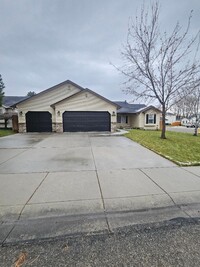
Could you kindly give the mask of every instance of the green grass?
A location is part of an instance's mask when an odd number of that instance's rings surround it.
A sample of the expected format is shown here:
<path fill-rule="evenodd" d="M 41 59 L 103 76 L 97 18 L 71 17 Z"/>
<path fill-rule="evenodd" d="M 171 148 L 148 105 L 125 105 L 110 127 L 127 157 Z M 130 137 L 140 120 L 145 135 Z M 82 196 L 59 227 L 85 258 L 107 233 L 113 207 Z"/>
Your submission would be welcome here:
<path fill-rule="evenodd" d="M 166 132 L 167 139 L 160 139 L 161 131 L 134 130 L 129 131 L 125 136 L 137 142 L 164 157 L 172 161 L 181 166 L 191 166 L 200 165 L 200 136 L 194 136 L 188 133 L 170 132 Z"/>
<path fill-rule="evenodd" d="M 2 129 L 0 131 L 0 137 L 3 137 L 9 135 L 14 134 L 14 131 L 10 130 Z"/>

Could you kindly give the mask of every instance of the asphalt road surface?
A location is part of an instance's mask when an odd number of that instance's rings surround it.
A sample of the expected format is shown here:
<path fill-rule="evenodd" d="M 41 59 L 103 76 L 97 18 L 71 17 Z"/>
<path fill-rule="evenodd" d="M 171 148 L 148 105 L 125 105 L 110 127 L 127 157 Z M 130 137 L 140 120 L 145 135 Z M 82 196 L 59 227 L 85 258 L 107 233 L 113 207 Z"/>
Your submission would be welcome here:
<path fill-rule="evenodd" d="M 195 129 L 193 128 L 188 128 L 184 126 L 167 126 L 166 129 L 167 131 L 182 132 L 194 134 Z"/>
<path fill-rule="evenodd" d="M 130 266 L 149 267 L 149 266 L 166 267 L 173 266 L 200 267 L 200 220 L 179 219 L 157 224 L 134 226 L 120 229 L 115 235 L 102 233 L 88 236 L 86 235 L 62 238 L 58 240 L 50 240 L 36 243 L 11 245 L 0 248 L 0 266 L 5 267 L 18 266 L 16 267 L 27 266 L 41 267 L 44 266 L 79 266 L 77 267 L 96 266 L 102 267 L 111 266 Z"/>

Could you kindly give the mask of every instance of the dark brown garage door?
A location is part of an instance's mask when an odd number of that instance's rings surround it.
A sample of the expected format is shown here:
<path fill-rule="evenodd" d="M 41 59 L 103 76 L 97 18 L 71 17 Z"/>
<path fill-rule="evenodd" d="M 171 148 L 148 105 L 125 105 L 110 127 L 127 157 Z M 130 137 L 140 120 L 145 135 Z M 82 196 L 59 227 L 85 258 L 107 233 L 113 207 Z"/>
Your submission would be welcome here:
<path fill-rule="evenodd" d="M 67 111 L 63 113 L 63 128 L 64 132 L 79 132 L 98 131 L 110 131 L 110 113 L 108 112 L 94 111 Z"/>
<path fill-rule="evenodd" d="M 52 132 L 52 117 L 51 113 L 47 112 L 31 111 L 30 111 L 26 113 L 26 126 L 27 132 Z"/>

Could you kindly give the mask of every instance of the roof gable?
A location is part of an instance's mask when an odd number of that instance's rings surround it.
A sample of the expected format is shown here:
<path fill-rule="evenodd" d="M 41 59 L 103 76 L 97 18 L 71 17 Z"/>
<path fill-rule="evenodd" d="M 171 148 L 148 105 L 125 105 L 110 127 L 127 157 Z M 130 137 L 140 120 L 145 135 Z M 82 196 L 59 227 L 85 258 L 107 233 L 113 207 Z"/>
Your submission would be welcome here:
<path fill-rule="evenodd" d="M 67 80 L 54 86 L 42 91 L 42 92 L 39 93 L 30 97 L 27 99 L 22 100 L 18 102 L 11 106 L 15 106 L 14 107 L 19 104 L 27 102 L 31 100 L 39 98 L 37 97 L 40 96 L 55 90 L 59 89 L 61 86 L 68 85 L 68 84 L 73 86 L 77 88 L 81 91 L 82 90 L 84 90 L 84 88 L 73 82 L 69 80 Z"/>
<path fill-rule="evenodd" d="M 151 106 L 148 106 L 145 108 L 139 111 L 140 112 L 145 112 L 149 110 L 149 109 L 153 109 L 161 113 L 161 110 L 160 110 L 154 106 L 153 105 L 149 105 Z"/>
<path fill-rule="evenodd" d="M 54 107 L 59 104 L 67 100 L 78 96 L 83 93 L 87 93 L 88 92 L 92 94 L 106 102 L 117 107 L 119 107 L 116 103 L 111 101 L 104 97 L 91 90 L 87 88 L 82 90 L 81 91 L 74 94 L 59 101 L 52 104 L 51 106 Z"/>
<path fill-rule="evenodd" d="M 146 104 L 132 104 L 128 103 L 125 101 L 116 101 L 114 102 L 120 106 L 120 107 L 117 112 L 118 113 L 124 114 L 122 113 L 130 114 L 134 114 L 142 112 L 145 112 L 149 110 L 149 109 L 153 109 L 159 112 L 162 112 L 159 109 L 151 105 L 149 106 L 144 105 Z"/>

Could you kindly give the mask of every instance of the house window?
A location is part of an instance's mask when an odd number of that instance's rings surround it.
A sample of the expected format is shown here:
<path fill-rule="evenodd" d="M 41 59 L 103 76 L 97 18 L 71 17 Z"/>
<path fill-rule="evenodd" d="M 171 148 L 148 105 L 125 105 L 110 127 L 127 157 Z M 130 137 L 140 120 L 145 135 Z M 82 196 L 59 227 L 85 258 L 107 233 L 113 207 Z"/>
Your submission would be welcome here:
<path fill-rule="evenodd" d="M 117 115 L 117 123 L 121 123 L 121 116 L 119 115 Z"/>
<path fill-rule="evenodd" d="M 146 114 L 146 124 L 156 124 L 156 114 Z"/>
<path fill-rule="evenodd" d="M 117 123 L 128 124 L 128 116 L 126 115 L 118 115 L 117 118 Z"/>

